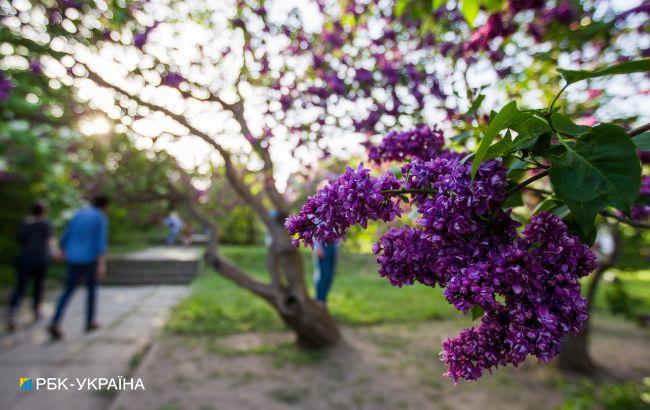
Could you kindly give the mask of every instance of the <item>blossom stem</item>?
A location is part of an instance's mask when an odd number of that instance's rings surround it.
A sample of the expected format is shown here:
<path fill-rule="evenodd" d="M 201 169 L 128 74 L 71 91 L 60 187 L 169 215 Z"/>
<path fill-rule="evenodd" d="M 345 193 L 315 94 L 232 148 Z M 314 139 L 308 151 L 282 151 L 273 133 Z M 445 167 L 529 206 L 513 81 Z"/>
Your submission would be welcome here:
<path fill-rule="evenodd" d="M 390 195 L 397 194 L 397 195 L 402 194 L 419 194 L 424 193 L 429 194 L 433 194 L 437 192 L 437 190 L 427 189 L 408 189 L 402 188 L 404 189 L 394 189 L 382 190 L 381 192 L 384 194 Z"/>
<path fill-rule="evenodd" d="M 549 170 L 547 169 L 534 176 L 520 183 L 511 189 L 506 193 L 506 197 L 508 197 L 522 189 L 533 182 L 534 182 L 548 175 L 549 174 Z"/>
<path fill-rule="evenodd" d="M 630 136 L 633 137 L 640 134 L 650 130 L 650 123 L 646 123 L 646 124 L 639 127 L 631 130 L 629 133 Z"/>

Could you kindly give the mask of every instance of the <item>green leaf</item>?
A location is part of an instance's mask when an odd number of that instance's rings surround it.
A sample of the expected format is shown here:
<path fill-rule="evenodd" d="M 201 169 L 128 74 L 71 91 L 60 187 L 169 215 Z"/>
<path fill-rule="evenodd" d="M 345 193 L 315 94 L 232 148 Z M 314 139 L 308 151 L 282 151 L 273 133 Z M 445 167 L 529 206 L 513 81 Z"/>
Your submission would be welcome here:
<path fill-rule="evenodd" d="M 501 208 L 504 209 L 513 208 L 524 205 L 523 200 L 522 193 L 523 192 L 519 191 L 511 195 L 502 203 Z"/>
<path fill-rule="evenodd" d="M 580 224 L 576 222 L 575 215 L 570 213 L 569 216 L 563 219 L 565 223 L 571 232 L 579 237 L 580 241 L 585 244 L 589 246 L 593 245 L 595 241 L 597 234 L 597 230 L 592 228 L 589 232 L 585 232 Z"/>
<path fill-rule="evenodd" d="M 474 305 L 471 310 L 472 318 L 472 320 L 475 320 L 480 317 L 484 314 L 484 309 L 477 305 Z"/>
<path fill-rule="evenodd" d="M 481 2 L 486 9 L 490 12 L 495 12 L 500 11 L 503 7 L 504 1 L 502 0 L 482 0 Z"/>
<path fill-rule="evenodd" d="M 650 59 L 642 59 L 644 60 L 628 61 L 608 67 L 593 71 L 581 70 L 573 70 L 557 69 L 567 82 L 568 85 L 586 79 L 599 77 L 609 75 L 626 74 L 638 72 L 646 72 L 650 71 Z"/>
<path fill-rule="evenodd" d="M 557 196 L 566 203 L 585 233 L 589 234 L 593 228 L 593 223 L 597 213 L 605 207 L 610 205 L 627 212 L 638 196 L 641 169 L 634 144 L 622 128 L 612 124 L 602 124 L 590 130 L 588 134 L 578 140 L 574 147 L 564 142 L 566 150 L 563 154 L 551 156 L 550 178 Z"/>
<path fill-rule="evenodd" d="M 632 137 L 632 140 L 638 149 L 646 151 L 650 151 L 650 132 L 645 132 L 643 133 Z"/>
<path fill-rule="evenodd" d="M 495 115 L 491 121 L 487 130 L 476 152 L 472 165 L 471 177 L 473 181 L 477 171 L 484 159 L 495 136 L 502 130 L 508 127 L 509 122 L 517 111 L 516 102 L 512 101 L 502 108 L 499 113 Z"/>
<path fill-rule="evenodd" d="M 526 112 L 520 112 L 515 115 L 511 121 L 510 128 L 519 134 L 518 135 L 513 142 L 512 147 L 513 151 L 525 149 L 532 149 L 535 145 L 540 135 L 551 131 L 547 121 L 534 113 Z"/>
<path fill-rule="evenodd" d="M 505 135 L 501 140 L 494 144 L 490 146 L 483 161 L 485 161 L 503 156 L 511 151 L 512 141 L 511 135 L 509 131 Z"/>
<path fill-rule="evenodd" d="M 398 0 L 395 5 L 395 7 L 394 12 L 397 17 L 401 17 L 408 6 L 409 4 L 409 0 Z"/>
<path fill-rule="evenodd" d="M 570 210 L 566 204 L 550 209 L 549 212 L 550 212 L 562 219 L 563 219 L 569 215 L 571 214 Z"/>
<path fill-rule="evenodd" d="M 562 202 L 557 198 L 553 197 L 549 197 L 547 198 L 546 198 L 537 205 L 533 210 L 531 214 L 531 215 L 535 215 L 541 212 L 548 211 L 552 210 L 552 209 L 562 205 Z"/>
<path fill-rule="evenodd" d="M 444 4 L 445 0 L 432 0 L 432 8 L 434 11 L 441 7 Z"/>
<path fill-rule="evenodd" d="M 590 129 L 590 127 L 586 126 L 577 125 L 568 117 L 562 114 L 556 112 L 551 115 L 551 121 L 554 127 L 560 132 L 564 134 L 576 137 L 586 134 Z"/>
<path fill-rule="evenodd" d="M 393 173 L 398 180 L 402 178 L 403 175 L 401 167 L 395 165 L 390 167 L 390 172 Z"/>
<path fill-rule="evenodd" d="M 470 26 L 472 28 L 474 28 L 474 22 L 479 12 L 479 4 L 478 0 L 463 0 L 461 7 L 461 12 L 463 16 Z"/>
<path fill-rule="evenodd" d="M 469 109 L 466 113 L 466 115 L 474 115 L 478 109 L 485 98 L 485 94 L 479 94 L 475 100 L 472 103 Z"/>

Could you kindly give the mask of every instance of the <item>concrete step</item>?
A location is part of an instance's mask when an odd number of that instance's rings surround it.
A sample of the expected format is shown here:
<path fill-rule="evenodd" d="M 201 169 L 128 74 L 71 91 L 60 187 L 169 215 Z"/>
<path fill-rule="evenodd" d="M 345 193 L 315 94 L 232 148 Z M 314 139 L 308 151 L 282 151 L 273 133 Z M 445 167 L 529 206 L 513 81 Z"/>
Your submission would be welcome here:
<path fill-rule="evenodd" d="M 105 284 L 137 285 L 142 284 L 185 284 L 191 282 L 201 270 L 202 264 L 201 252 L 196 248 L 155 247 L 139 252 L 122 255 L 112 255 L 107 262 L 107 275 L 103 282 Z"/>

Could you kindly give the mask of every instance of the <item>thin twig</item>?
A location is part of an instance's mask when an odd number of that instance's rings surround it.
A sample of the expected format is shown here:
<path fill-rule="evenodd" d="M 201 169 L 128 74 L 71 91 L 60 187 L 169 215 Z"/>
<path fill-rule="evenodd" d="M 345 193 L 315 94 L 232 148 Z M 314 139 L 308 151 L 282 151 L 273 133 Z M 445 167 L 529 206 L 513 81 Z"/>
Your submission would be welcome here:
<path fill-rule="evenodd" d="M 437 190 L 427 189 L 389 189 L 380 191 L 384 194 L 405 194 L 409 193 L 414 194 L 419 194 L 423 193 L 428 194 L 432 194 L 437 193 Z"/>
<path fill-rule="evenodd" d="M 614 219 L 620 222 L 636 228 L 643 229 L 650 229 L 650 224 L 643 222 L 630 219 L 623 217 L 611 212 L 607 211 L 600 211 L 601 215 L 610 218 Z"/>
<path fill-rule="evenodd" d="M 650 123 L 648 123 L 646 124 L 641 126 L 637 128 L 631 130 L 629 133 L 630 136 L 635 136 L 650 130 Z"/>
<path fill-rule="evenodd" d="M 548 175 L 549 174 L 549 170 L 547 169 L 520 183 L 511 189 L 506 193 L 506 197 L 508 197 L 522 189 L 533 182 L 534 182 Z"/>

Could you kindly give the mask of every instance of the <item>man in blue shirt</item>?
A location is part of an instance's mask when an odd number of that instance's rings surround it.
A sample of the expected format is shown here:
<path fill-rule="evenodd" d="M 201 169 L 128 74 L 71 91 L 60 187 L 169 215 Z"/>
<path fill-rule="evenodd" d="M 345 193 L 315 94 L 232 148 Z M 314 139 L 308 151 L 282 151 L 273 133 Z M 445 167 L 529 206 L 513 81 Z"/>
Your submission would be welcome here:
<path fill-rule="evenodd" d="M 78 210 L 68 225 L 61 239 L 61 247 L 67 264 L 68 274 L 66 285 L 57 305 L 56 311 L 49 329 L 51 336 L 55 339 L 61 339 L 63 335 L 60 324 L 68 302 L 74 291 L 80 278 L 84 276 L 88 289 L 86 320 L 86 331 L 90 332 L 97 329 L 99 325 L 94 321 L 96 297 L 96 281 L 104 277 L 106 270 L 106 264 L 105 255 L 107 250 L 108 228 L 108 219 L 105 212 L 109 202 L 107 196 L 97 196 L 93 201 L 92 206 Z"/>

